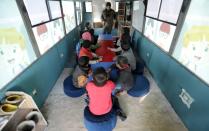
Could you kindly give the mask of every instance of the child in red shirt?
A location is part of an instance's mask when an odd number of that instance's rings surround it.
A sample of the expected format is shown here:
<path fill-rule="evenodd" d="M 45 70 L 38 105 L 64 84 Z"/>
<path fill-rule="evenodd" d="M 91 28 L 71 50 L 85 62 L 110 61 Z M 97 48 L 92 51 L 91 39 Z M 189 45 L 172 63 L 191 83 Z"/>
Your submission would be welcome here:
<path fill-rule="evenodd" d="M 116 110 L 117 115 L 119 115 L 122 120 L 124 120 L 126 119 L 126 115 L 125 114 L 122 110 L 119 105 L 119 103 L 116 97 L 112 98 L 112 91 L 114 90 L 115 86 L 115 84 L 110 80 L 108 80 L 108 75 L 106 71 L 103 67 L 100 67 L 96 69 L 95 70 L 93 73 L 93 81 L 87 83 L 86 88 L 88 94 L 89 100 L 89 109 L 92 114 L 100 116 L 108 113 L 114 108 L 114 110 Z M 112 102 L 113 100 L 114 102 L 114 103 Z"/>
<path fill-rule="evenodd" d="M 97 56 L 95 53 L 91 52 L 89 48 L 90 48 L 91 44 L 92 43 L 88 40 L 84 40 L 83 45 L 82 43 L 82 48 L 80 50 L 79 54 L 79 58 L 83 56 L 87 56 L 88 57 L 90 61 L 89 62 L 90 64 L 94 64 L 98 62 L 102 61 L 102 58 Z"/>

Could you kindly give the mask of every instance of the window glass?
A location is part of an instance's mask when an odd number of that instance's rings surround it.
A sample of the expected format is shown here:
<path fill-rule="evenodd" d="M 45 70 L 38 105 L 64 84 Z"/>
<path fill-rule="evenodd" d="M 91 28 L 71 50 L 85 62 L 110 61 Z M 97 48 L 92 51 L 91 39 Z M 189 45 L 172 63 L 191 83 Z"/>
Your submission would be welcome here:
<path fill-rule="evenodd" d="M 0 9 L 0 11 L 5 13 L 0 13 L 0 19 L 1 17 L 0 26 L 0 89 L 2 88 L 27 67 L 36 59 L 36 56 L 32 47 L 31 42 L 28 35 L 22 19 L 15 1 L 9 0 L 1 0 Z"/>
<path fill-rule="evenodd" d="M 76 1 L 76 8 L 80 8 L 80 2 L 78 1 Z"/>
<path fill-rule="evenodd" d="M 82 2 L 80 2 L 80 15 L 81 19 L 80 17 L 82 23 L 83 16 L 82 15 L 82 10 L 83 12 L 82 7 Z"/>
<path fill-rule="evenodd" d="M 76 1 L 76 9 L 77 23 L 78 25 L 81 24 L 82 20 L 82 15 L 81 2 Z"/>
<path fill-rule="evenodd" d="M 30 20 L 32 25 L 34 25 L 44 22 L 49 21 L 49 17 L 47 8 L 46 3 L 46 1 L 44 0 L 23 0 L 27 10 Z"/>
<path fill-rule="evenodd" d="M 143 1 L 134 1 L 133 4 L 133 16 L 132 23 L 133 27 L 137 29 L 138 31 L 142 32 L 143 23 L 144 17 L 144 13 L 145 9 Z"/>
<path fill-rule="evenodd" d="M 61 17 L 61 11 L 60 2 L 58 1 L 48 1 L 49 3 L 49 5 L 51 13 L 52 19 L 58 18 Z"/>
<path fill-rule="evenodd" d="M 74 2 L 72 1 L 62 1 L 62 2 L 64 17 L 66 32 L 67 33 L 69 33 L 72 29 L 76 27 L 75 15 L 75 11 Z"/>
<path fill-rule="evenodd" d="M 119 2 L 116 2 L 115 6 L 116 4 L 116 10 L 114 11 L 118 12 L 119 6 Z"/>
<path fill-rule="evenodd" d="M 175 23 L 177 22 L 179 14 L 183 1 L 184 0 L 162 0 L 162 3 L 160 12 L 159 19 L 169 22 L 176 24 Z"/>
<path fill-rule="evenodd" d="M 174 51 L 173 56 L 189 69 L 203 80 L 208 83 L 209 83 L 209 14 L 208 9 L 209 1 L 207 0 L 198 1 L 200 0 L 194 0 L 192 1 L 191 1 L 190 5 L 185 21 L 181 30 L 180 35 L 178 39 L 177 44 Z"/>
<path fill-rule="evenodd" d="M 33 30 L 38 46 L 41 54 L 43 54 L 49 49 L 56 43 L 63 38 L 64 34 L 62 21 L 63 20 L 60 19 L 44 24 L 34 27 Z"/>
<path fill-rule="evenodd" d="M 154 18 L 158 18 L 158 16 L 160 5 L 161 0 L 148 0 L 147 8 L 146 12 L 146 16 L 149 16 Z"/>
<path fill-rule="evenodd" d="M 85 2 L 86 12 L 92 12 L 92 2 Z"/>
<path fill-rule="evenodd" d="M 170 47 L 173 37 L 176 27 L 167 23 L 162 22 L 146 17 L 146 21 L 145 26 L 144 35 L 148 37 L 148 38 L 154 42 L 160 47 L 166 51 L 168 52 L 170 48 Z"/>

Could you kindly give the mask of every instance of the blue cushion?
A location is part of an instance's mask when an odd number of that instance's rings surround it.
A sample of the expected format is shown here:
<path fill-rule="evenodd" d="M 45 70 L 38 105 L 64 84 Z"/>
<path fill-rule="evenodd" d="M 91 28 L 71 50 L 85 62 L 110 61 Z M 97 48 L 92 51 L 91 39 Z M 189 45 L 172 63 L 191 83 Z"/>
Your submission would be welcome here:
<path fill-rule="evenodd" d="M 113 40 L 112 34 L 100 34 L 98 40 Z"/>
<path fill-rule="evenodd" d="M 72 97 L 78 97 L 82 96 L 85 92 L 85 89 L 83 88 L 76 88 L 73 84 L 72 79 L 72 75 L 70 76 L 65 79 L 63 84 L 64 88 L 64 93 L 69 96 Z"/>
<path fill-rule="evenodd" d="M 84 110 L 84 122 L 85 126 L 88 130 L 89 131 L 111 131 L 115 128 L 117 120 L 116 113 L 113 112 L 115 111 L 111 111 L 110 113 L 104 115 L 98 116 L 94 115 L 90 112 L 88 107 L 87 106 Z"/>
<path fill-rule="evenodd" d="M 115 63 L 116 62 L 99 62 L 95 64 L 91 64 L 92 71 L 93 70 L 94 70 L 99 67 L 105 67 L 103 68 L 108 69 L 111 65 Z"/>
<path fill-rule="evenodd" d="M 149 82 L 146 77 L 145 77 L 142 75 L 136 75 L 135 83 L 133 87 L 133 88 L 130 89 L 127 93 L 132 96 L 135 97 L 141 97 L 145 95 L 149 92 L 150 88 L 150 86 Z"/>
<path fill-rule="evenodd" d="M 81 46 L 81 43 L 79 41 L 76 45 L 76 53 L 78 57 L 79 55 L 80 50 Z"/>

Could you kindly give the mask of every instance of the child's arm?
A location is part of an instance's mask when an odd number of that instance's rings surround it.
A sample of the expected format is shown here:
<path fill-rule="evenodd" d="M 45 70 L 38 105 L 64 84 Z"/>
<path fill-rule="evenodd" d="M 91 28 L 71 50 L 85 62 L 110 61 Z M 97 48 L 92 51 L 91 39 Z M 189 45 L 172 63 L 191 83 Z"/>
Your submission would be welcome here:
<path fill-rule="evenodd" d="M 102 61 L 102 57 L 100 57 L 96 60 L 91 60 L 90 59 L 89 64 L 95 64 Z"/>
<path fill-rule="evenodd" d="M 119 46 L 118 48 L 113 48 L 107 47 L 107 49 L 113 52 L 118 52 L 122 50 L 123 49 Z"/>

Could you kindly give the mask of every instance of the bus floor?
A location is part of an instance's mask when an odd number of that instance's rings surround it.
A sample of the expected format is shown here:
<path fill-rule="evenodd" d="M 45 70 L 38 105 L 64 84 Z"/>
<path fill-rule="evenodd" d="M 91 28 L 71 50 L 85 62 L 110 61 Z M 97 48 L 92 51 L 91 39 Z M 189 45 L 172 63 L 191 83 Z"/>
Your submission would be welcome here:
<path fill-rule="evenodd" d="M 116 127 L 113 131 L 188 131 L 184 125 L 173 109 L 152 78 L 148 72 L 145 72 L 145 76 L 149 79 L 151 87 L 150 92 L 145 99 L 141 102 L 139 102 L 139 98 L 135 98 L 130 96 L 126 94 L 119 96 L 119 101 L 122 107 L 128 116 L 126 120 L 122 122 L 120 119 L 118 119 Z M 87 131 L 84 126 L 83 119 L 83 110 L 86 105 L 84 101 L 84 96 L 77 98 L 71 98 L 65 95 L 63 91 L 63 82 L 66 77 L 70 74 L 71 70 L 66 68 L 63 72 L 50 93 L 42 109 L 41 110 L 48 122 L 48 126 L 46 131 Z"/>

